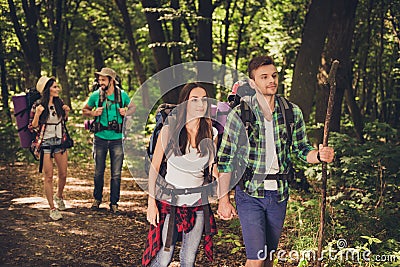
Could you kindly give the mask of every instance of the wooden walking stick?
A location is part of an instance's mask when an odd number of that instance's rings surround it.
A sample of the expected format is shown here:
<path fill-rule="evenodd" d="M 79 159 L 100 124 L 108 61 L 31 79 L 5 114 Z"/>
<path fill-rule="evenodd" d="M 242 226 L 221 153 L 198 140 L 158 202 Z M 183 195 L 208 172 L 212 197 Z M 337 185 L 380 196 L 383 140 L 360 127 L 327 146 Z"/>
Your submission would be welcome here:
<path fill-rule="evenodd" d="M 318 241 L 317 262 L 317 267 L 320 267 L 322 262 L 322 252 L 324 236 L 325 215 L 326 207 L 327 168 L 327 163 L 323 161 L 322 166 L 322 190 L 321 194 L 322 196 L 320 214 L 320 221 Z M 337 69 L 339 64 L 339 60 L 334 60 L 331 67 L 328 77 L 328 82 L 330 86 L 330 90 L 327 109 L 324 127 L 323 142 L 323 147 L 328 146 L 328 142 L 329 128 L 333 107 L 336 88 L 336 82 L 335 78 Z"/>

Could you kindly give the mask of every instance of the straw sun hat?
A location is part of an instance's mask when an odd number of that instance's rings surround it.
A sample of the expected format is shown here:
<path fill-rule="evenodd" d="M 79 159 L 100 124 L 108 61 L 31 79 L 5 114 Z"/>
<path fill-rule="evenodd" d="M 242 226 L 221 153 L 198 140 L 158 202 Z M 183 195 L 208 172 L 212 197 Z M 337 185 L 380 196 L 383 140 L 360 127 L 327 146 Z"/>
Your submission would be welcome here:
<path fill-rule="evenodd" d="M 95 72 L 95 75 L 98 76 L 106 76 L 110 77 L 114 80 L 116 84 L 120 84 L 119 83 L 116 79 L 117 74 L 116 73 L 113 69 L 105 67 L 106 68 L 102 68 L 100 72 Z"/>

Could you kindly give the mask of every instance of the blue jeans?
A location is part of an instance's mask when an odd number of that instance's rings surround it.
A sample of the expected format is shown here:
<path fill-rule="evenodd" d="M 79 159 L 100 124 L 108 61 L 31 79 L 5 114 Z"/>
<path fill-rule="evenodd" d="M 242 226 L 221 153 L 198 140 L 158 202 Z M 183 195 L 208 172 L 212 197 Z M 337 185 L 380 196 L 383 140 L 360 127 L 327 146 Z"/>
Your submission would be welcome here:
<path fill-rule="evenodd" d="M 93 155 L 95 162 L 94 189 L 93 197 L 97 200 L 102 201 L 103 188 L 104 184 L 104 175 L 107 152 L 110 152 L 111 171 L 110 190 L 110 201 L 111 205 L 116 205 L 120 198 L 120 194 L 121 174 L 124 156 L 122 143 L 122 139 L 114 140 L 106 140 L 95 136 L 94 140 Z"/>
<path fill-rule="evenodd" d="M 287 200 L 279 203 L 279 195 L 277 191 L 266 190 L 264 198 L 255 198 L 242 191 L 238 185 L 235 192 L 235 199 L 240 222 L 242 229 L 242 234 L 245 246 L 247 259 L 256 260 L 266 259 L 270 257 L 269 252 L 277 249 L 286 214 Z M 268 256 L 264 254 L 268 252 Z"/>
<path fill-rule="evenodd" d="M 200 211 L 196 211 L 196 219 L 195 224 L 193 228 L 190 232 L 186 233 L 182 232 L 182 243 L 180 253 L 180 267 L 190 267 L 194 266 L 196 256 L 198 247 L 200 243 L 203 231 L 204 225 L 204 214 L 202 210 Z M 170 248 L 170 251 L 164 251 L 164 245 L 161 248 L 149 266 L 153 267 L 167 267 L 171 261 L 173 255 L 175 244 L 177 240 L 178 233 L 176 227 L 174 227 L 173 241 Z M 162 236 L 163 245 L 166 241 L 168 224 L 170 215 L 168 214 L 166 217 L 163 227 Z"/>

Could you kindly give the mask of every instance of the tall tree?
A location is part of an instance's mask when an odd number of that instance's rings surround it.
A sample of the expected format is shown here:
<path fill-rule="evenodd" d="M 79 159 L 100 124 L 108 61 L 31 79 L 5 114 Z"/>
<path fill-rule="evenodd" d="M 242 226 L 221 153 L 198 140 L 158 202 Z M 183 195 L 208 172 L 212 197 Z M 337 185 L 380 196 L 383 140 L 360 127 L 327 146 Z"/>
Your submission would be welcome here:
<path fill-rule="evenodd" d="M 103 50 L 101 44 L 101 36 L 96 28 L 91 21 L 88 20 L 86 25 L 88 29 L 89 45 L 94 50 L 92 50 L 94 65 L 95 70 L 100 70 L 103 66 L 104 68 L 105 64 L 103 54 Z"/>
<path fill-rule="evenodd" d="M 152 44 L 152 49 L 154 57 L 156 64 L 156 69 L 158 73 L 166 68 L 170 67 L 170 56 L 167 47 L 165 46 L 166 40 L 164 32 L 163 26 L 160 20 L 160 15 L 157 9 L 161 8 L 161 5 L 157 1 L 153 0 L 142 0 L 141 2 L 143 7 L 145 10 L 146 18 L 148 25 L 149 29 L 149 33 Z M 160 83 L 160 88 L 164 102 L 171 103 L 176 103 L 178 99 L 179 95 L 179 90 L 173 90 L 170 88 L 171 80 L 161 80 Z M 165 78 L 162 76 L 158 76 L 162 79 Z"/>
<path fill-rule="evenodd" d="M 299 105 L 303 112 L 305 120 L 308 121 L 312 109 L 316 86 L 318 69 L 321 59 L 321 53 L 322 53 L 330 22 L 332 0 L 313 0 L 309 8 L 306 18 L 303 32 L 302 41 L 297 57 L 294 70 L 292 82 L 292 87 L 290 95 L 290 99 Z"/>
<path fill-rule="evenodd" d="M 182 41 L 181 36 L 181 28 L 182 20 L 181 16 L 176 16 L 172 22 L 172 42 L 173 42 L 171 50 L 172 56 L 172 61 L 173 65 L 179 64 L 182 63 L 182 59 L 180 45 Z M 175 12 L 179 12 L 180 7 L 179 0 L 171 0 L 171 8 L 173 8 Z"/>
<path fill-rule="evenodd" d="M 144 67 L 140 60 L 140 55 L 138 47 L 132 31 L 132 27 L 131 22 L 127 8 L 126 4 L 126 0 L 115 0 L 116 3 L 119 9 L 123 19 L 125 35 L 128 41 L 129 45 L 130 52 L 134 65 L 135 72 L 141 85 L 146 81 L 146 76 L 145 72 Z M 149 99 L 147 87 L 144 87 L 142 91 L 142 103 L 145 108 L 149 107 Z"/>
<path fill-rule="evenodd" d="M 221 41 L 221 62 L 224 66 L 226 63 L 226 59 L 228 51 L 229 39 L 229 30 L 231 22 L 229 19 L 230 17 L 230 13 L 232 0 L 228 0 L 224 2 L 225 16 L 223 23 L 224 27 L 224 33 L 223 37 Z"/>
<path fill-rule="evenodd" d="M 197 40 L 198 46 L 197 59 L 203 61 L 211 61 L 213 57 L 212 52 L 212 46 L 213 42 L 212 37 L 212 14 L 214 10 L 214 7 L 211 0 L 199 0 L 198 14 L 200 18 L 198 22 L 197 33 Z"/>
<path fill-rule="evenodd" d="M 27 69 L 26 68 L 27 73 L 24 73 L 26 81 L 26 86 L 30 86 L 34 84 L 34 82 L 41 74 L 41 65 L 40 50 L 38 38 L 38 34 L 37 23 L 39 18 L 39 14 L 40 4 L 36 4 L 36 0 L 21 0 L 23 10 L 24 18 L 24 26 L 22 26 L 18 17 L 16 8 L 15 4 L 13 0 L 8 0 L 10 12 L 11 21 L 13 22 L 14 30 L 17 36 L 20 43 Z"/>
<path fill-rule="evenodd" d="M 3 109 L 4 109 L 6 114 L 6 118 L 10 121 L 11 121 L 11 113 L 9 107 L 8 101 L 9 99 L 9 94 L 6 79 L 7 75 L 5 61 L 5 48 L 4 44 L 3 37 L 4 36 L 2 27 L 0 27 L 0 71 L 1 75 L 0 79 L 1 83 L 1 92 Z"/>
<path fill-rule="evenodd" d="M 71 94 L 70 92 L 71 88 L 68 79 L 68 75 L 66 71 L 66 67 L 69 49 L 70 31 L 69 27 L 72 27 L 72 24 L 66 15 L 69 13 L 70 8 L 67 1 L 59 0 L 54 1 L 50 1 L 51 4 L 46 6 L 47 10 L 48 17 L 50 18 L 50 24 L 53 35 L 52 67 L 52 75 L 57 76 L 60 83 L 63 89 L 64 98 L 63 99 L 68 106 L 72 107 L 71 102 Z M 75 14 L 78 8 L 79 0 L 75 9 Z M 55 4 L 55 8 L 51 7 Z M 68 25 L 69 22 L 71 25 Z"/>
<path fill-rule="evenodd" d="M 328 40 L 325 48 L 324 59 L 321 68 L 320 81 L 319 79 L 320 88 L 317 92 L 316 118 L 317 122 L 324 122 L 326 111 L 326 100 L 329 92 L 323 84 L 325 83 L 326 73 L 329 69 L 332 61 L 336 59 L 339 60 L 340 64 L 336 74 L 337 79 L 335 101 L 330 128 L 333 131 L 339 132 L 340 130 L 341 109 L 345 90 L 353 90 L 352 85 L 352 66 L 350 57 L 351 53 L 356 11 L 358 0 L 338 0 L 334 1 L 330 27 L 328 33 Z M 360 117 L 358 116 L 356 121 L 353 122 L 359 127 L 360 131 L 362 127 L 358 126 L 360 122 Z M 353 114 L 360 111 L 354 110 L 355 106 L 351 106 Z M 354 101 L 354 99 L 347 99 L 350 101 Z"/>

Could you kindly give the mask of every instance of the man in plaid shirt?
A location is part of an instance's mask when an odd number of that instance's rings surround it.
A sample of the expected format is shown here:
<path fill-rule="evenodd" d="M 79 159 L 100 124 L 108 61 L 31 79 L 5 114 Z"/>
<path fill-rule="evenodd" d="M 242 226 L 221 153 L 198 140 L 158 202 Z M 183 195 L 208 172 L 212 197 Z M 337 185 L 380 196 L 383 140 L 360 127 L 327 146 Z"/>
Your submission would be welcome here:
<path fill-rule="evenodd" d="M 248 68 L 250 86 L 256 90 L 256 94 L 245 99 L 255 116 L 255 120 L 250 131 L 245 131 L 241 117 L 241 109 L 239 105 L 228 116 L 218 155 L 218 168 L 220 175 L 221 196 L 219 201 L 218 214 L 222 219 L 229 220 L 237 214 L 229 199 L 229 181 L 234 178 L 233 173 L 240 173 L 235 176 L 244 177 L 235 189 L 235 202 L 241 224 L 247 259 L 245 267 L 262 266 L 273 266 L 273 253 L 277 248 L 285 217 L 288 195 L 288 181 L 293 173 L 290 152 L 294 153 L 298 158 L 309 163 L 333 162 L 334 152 L 333 148 L 320 145 L 318 150 L 309 144 L 306 134 L 305 124 L 301 110 L 297 105 L 291 103 L 294 119 L 291 142 L 289 142 L 285 122 L 283 118 L 285 111 L 281 109 L 276 95 L 278 87 L 278 73 L 272 58 L 268 56 L 261 56 L 251 59 Z M 246 137 L 244 142 L 242 136 Z"/>

